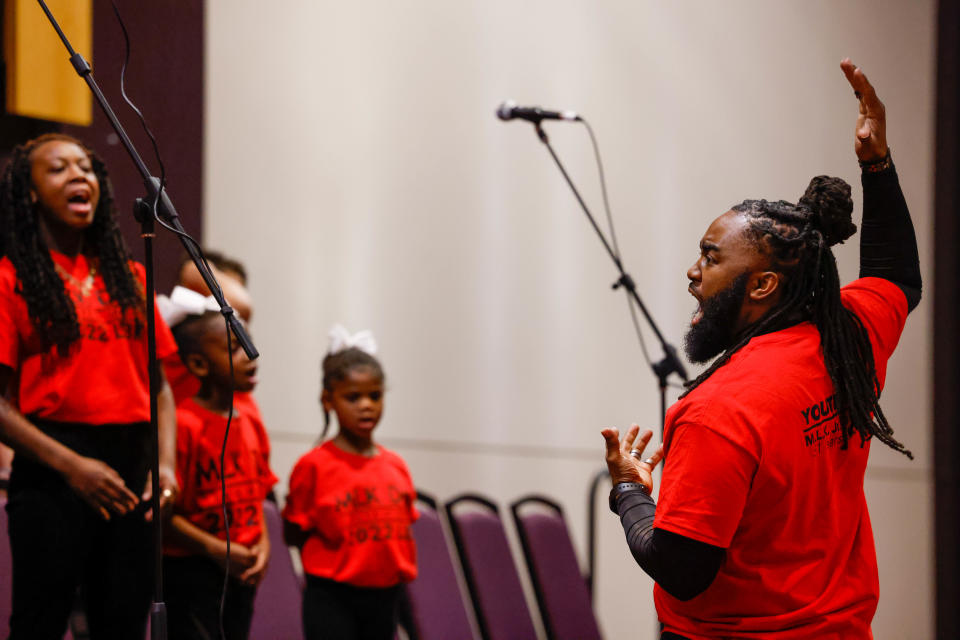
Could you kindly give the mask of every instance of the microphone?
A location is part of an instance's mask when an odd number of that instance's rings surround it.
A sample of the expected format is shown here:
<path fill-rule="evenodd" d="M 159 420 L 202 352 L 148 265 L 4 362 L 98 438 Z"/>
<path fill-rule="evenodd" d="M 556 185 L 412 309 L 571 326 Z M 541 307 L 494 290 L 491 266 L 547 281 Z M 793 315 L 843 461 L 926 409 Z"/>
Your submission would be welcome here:
<path fill-rule="evenodd" d="M 496 111 L 497 117 L 505 121 L 518 118 L 535 123 L 539 123 L 543 120 L 560 120 L 577 121 L 581 120 L 580 116 L 576 113 L 572 111 L 552 111 L 544 110 L 538 107 L 521 107 L 511 100 L 507 100 L 500 105 Z"/>

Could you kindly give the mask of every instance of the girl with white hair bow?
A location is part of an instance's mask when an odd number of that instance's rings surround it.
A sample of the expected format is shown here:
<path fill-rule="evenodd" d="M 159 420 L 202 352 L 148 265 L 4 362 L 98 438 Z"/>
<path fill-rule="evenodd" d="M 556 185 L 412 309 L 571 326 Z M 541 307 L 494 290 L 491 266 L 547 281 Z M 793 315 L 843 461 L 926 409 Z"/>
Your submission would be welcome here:
<path fill-rule="evenodd" d="M 374 356 L 377 344 L 369 331 L 351 335 L 338 324 L 330 333 L 331 347 L 323 362 L 323 386 L 321 398 L 325 419 L 322 440 L 329 428 L 331 412 L 337 416 L 338 433 L 300 458 L 291 475 L 284 514 L 286 542 L 299 547 L 307 581 L 303 603 L 303 622 L 307 640 L 393 639 L 397 622 L 397 606 L 402 584 L 416 578 L 416 558 L 410 527 L 418 515 L 414 509 L 415 489 L 406 464 L 399 455 L 375 443 L 372 435 L 382 416 L 385 377 L 380 363 Z"/>

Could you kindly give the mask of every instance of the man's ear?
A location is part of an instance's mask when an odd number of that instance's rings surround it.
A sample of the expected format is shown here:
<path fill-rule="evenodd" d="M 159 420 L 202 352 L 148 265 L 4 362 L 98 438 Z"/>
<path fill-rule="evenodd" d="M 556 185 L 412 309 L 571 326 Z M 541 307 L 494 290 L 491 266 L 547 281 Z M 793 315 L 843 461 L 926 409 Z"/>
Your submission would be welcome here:
<path fill-rule="evenodd" d="M 320 398 L 321 405 L 324 411 L 329 412 L 332 410 L 332 400 L 331 395 L 329 391 L 324 388 L 321 393 Z"/>
<path fill-rule="evenodd" d="M 32 187 L 29 191 L 30 198 L 31 204 L 36 204 L 38 200 L 38 197 L 36 192 Z"/>
<path fill-rule="evenodd" d="M 748 298 L 751 302 L 758 303 L 765 303 L 773 300 L 773 296 L 779 292 L 781 282 L 781 278 L 779 273 L 771 271 L 764 271 L 755 276 L 752 280 L 752 285 L 748 292 Z"/>
<path fill-rule="evenodd" d="M 209 364 L 206 359 L 200 353 L 191 353 L 186 357 L 185 364 L 188 370 L 196 377 L 202 379 L 206 377 L 209 373 Z"/>

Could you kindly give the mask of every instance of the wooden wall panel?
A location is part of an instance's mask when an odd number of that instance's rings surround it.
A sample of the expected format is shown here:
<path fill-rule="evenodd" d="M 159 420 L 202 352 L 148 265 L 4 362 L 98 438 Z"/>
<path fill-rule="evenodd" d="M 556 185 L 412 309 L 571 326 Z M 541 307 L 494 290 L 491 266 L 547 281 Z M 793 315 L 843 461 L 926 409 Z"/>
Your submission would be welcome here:
<path fill-rule="evenodd" d="M 6 112 L 12 114 L 46 120 L 89 126 L 92 119 L 92 99 L 86 84 L 74 71 L 65 48 L 36 0 L 6 0 L 4 10 L 4 57 L 6 65 Z M 92 64 L 93 28 L 93 0 L 47 0 L 48 6 L 76 51 Z"/>

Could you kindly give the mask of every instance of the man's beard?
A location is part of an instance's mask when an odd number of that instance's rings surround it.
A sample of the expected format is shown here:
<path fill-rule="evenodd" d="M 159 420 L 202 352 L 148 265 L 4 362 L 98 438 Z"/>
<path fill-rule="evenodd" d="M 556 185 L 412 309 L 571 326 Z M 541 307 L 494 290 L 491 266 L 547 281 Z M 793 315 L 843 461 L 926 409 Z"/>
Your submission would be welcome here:
<path fill-rule="evenodd" d="M 704 300 L 701 305 L 702 316 L 698 323 L 692 325 L 684 338 L 684 349 L 689 360 L 694 363 L 702 364 L 712 359 L 732 345 L 736 335 L 736 324 L 745 296 L 748 273 L 742 273 L 725 289 Z"/>

